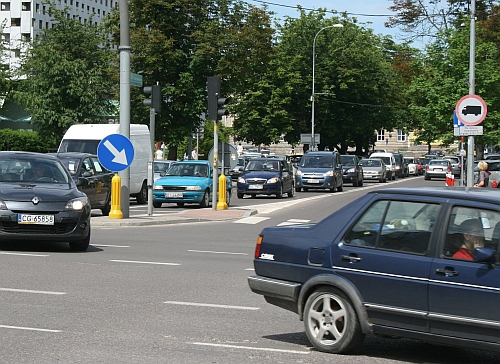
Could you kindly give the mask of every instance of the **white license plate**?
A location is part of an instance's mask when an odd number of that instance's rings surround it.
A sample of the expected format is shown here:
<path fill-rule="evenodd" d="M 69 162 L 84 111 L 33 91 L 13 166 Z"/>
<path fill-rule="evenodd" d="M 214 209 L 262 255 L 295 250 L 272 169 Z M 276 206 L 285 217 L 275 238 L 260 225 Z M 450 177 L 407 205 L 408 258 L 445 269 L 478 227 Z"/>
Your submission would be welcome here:
<path fill-rule="evenodd" d="M 183 198 L 183 192 L 166 192 L 165 195 L 166 198 Z"/>
<path fill-rule="evenodd" d="M 18 224 L 27 224 L 48 225 L 54 225 L 54 215 L 42 215 L 22 214 L 18 214 Z"/>
<path fill-rule="evenodd" d="M 263 185 L 249 185 L 249 189 L 263 189 Z"/>
<path fill-rule="evenodd" d="M 443 169 L 441 168 L 434 168 L 434 171 L 443 171 Z"/>
<path fill-rule="evenodd" d="M 317 184 L 321 183 L 319 182 L 321 181 L 313 179 L 310 179 L 306 180 L 306 183 Z"/>

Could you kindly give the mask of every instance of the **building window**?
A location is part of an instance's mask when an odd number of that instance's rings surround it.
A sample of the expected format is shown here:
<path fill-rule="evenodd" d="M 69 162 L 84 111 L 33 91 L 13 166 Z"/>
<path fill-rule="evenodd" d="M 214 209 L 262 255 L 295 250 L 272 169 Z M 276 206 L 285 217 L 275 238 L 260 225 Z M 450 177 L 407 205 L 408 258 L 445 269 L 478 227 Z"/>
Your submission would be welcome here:
<path fill-rule="evenodd" d="M 3 11 L 10 11 L 10 2 L 1 2 L 0 6 L 0 10 Z"/>
<path fill-rule="evenodd" d="M 1 36 L 1 41 L 9 43 L 7 42 L 10 42 L 10 33 L 2 33 Z"/>
<path fill-rule="evenodd" d="M 11 58 L 19 58 L 20 56 L 20 49 L 12 49 L 11 52 Z"/>
<path fill-rule="evenodd" d="M 29 2 L 22 2 L 22 5 L 21 10 L 24 11 L 30 11 L 31 9 L 31 3 Z"/>
<path fill-rule="evenodd" d="M 405 142 L 407 140 L 407 136 L 404 130 L 398 130 L 397 141 L 400 142 Z"/>
<path fill-rule="evenodd" d="M 31 36 L 30 33 L 22 33 L 21 36 L 22 41 L 27 42 L 29 42 L 31 40 Z"/>
<path fill-rule="evenodd" d="M 36 12 L 39 13 L 40 11 L 40 4 L 37 3 L 36 6 Z"/>
<path fill-rule="evenodd" d="M 21 19 L 19 18 L 11 18 L 11 26 L 21 26 Z"/>
<path fill-rule="evenodd" d="M 37 28 L 42 29 L 43 27 L 43 21 L 41 20 L 39 20 L 39 27 Z"/>
<path fill-rule="evenodd" d="M 385 138 L 385 130 L 379 130 L 377 133 L 377 141 L 383 141 Z"/>

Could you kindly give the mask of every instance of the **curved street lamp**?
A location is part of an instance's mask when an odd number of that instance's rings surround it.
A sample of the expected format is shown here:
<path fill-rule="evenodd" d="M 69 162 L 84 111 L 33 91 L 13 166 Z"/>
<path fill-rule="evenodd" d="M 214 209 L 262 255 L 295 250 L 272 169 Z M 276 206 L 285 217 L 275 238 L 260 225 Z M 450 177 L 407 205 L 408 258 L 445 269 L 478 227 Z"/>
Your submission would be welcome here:
<path fill-rule="evenodd" d="M 325 29 L 332 28 L 342 28 L 344 25 L 339 23 L 321 28 L 316 34 L 313 41 L 313 53 L 312 58 L 313 56 L 312 71 L 312 94 L 311 98 L 312 104 L 312 112 L 311 125 L 312 123 L 311 132 L 312 130 L 311 137 L 311 149 L 313 152 L 316 148 L 315 135 L 314 127 L 315 129 L 315 52 L 316 40 L 320 32 Z"/>

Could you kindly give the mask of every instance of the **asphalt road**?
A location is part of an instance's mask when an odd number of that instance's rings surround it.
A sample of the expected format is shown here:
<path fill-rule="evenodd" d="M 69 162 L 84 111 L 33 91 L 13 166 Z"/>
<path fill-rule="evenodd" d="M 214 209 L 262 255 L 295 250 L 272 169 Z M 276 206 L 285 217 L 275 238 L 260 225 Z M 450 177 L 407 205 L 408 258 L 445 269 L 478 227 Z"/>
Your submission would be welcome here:
<path fill-rule="evenodd" d="M 425 181 L 420 176 L 385 184 L 367 184 L 361 188 L 346 188 L 344 192 L 332 194 L 320 192 L 302 193 L 275 208 L 265 199 L 248 199 L 259 207 L 259 214 L 241 220 L 141 227 L 93 228 L 91 246 L 86 253 L 72 253 L 65 244 L 1 244 L 0 249 L 0 300 L 2 309 L 0 317 L 0 363 L 288 363 L 471 363 L 500 363 L 500 354 L 474 350 L 436 346 L 407 339 L 383 339 L 368 335 L 361 347 L 350 355 L 335 355 L 318 352 L 308 344 L 302 323 L 295 314 L 267 304 L 261 296 L 251 293 L 246 278 L 253 273 L 253 253 L 257 235 L 263 227 L 307 221 L 316 222 L 371 189 L 393 185 L 443 185 L 444 181 Z"/>

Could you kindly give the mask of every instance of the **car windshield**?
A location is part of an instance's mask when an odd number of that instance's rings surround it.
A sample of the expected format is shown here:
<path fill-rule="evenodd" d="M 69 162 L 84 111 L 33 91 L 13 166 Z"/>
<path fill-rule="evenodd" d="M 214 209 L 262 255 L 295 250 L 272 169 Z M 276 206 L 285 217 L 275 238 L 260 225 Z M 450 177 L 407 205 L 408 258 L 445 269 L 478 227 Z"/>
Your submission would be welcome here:
<path fill-rule="evenodd" d="M 414 164 L 415 162 L 416 161 L 412 158 L 404 158 L 405 162 L 409 164 Z"/>
<path fill-rule="evenodd" d="M 457 164 L 459 163 L 459 159 L 455 157 L 443 157 L 444 160 L 448 160 L 452 163 L 456 163 Z"/>
<path fill-rule="evenodd" d="M 193 177 L 208 177 L 208 167 L 206 164 L 184 163 L 175 163 L 167 170 L 166 176 L 172 176 Z"/>
<path fill-rule="evenodd" d="M 170 166 L 170 163 L 158 162 L 154 162 L 154 172 L 160 173 L 165 172 L 167 171 Z"/>
<path fill-rule="evenodd" d="M 279 169 L 279 161 L 277 160 L 250 160 L 246 168 L 247 171 L 278 171 Z"/>
<path fill-rule="evenodd" d="M 434 159 L 436 160 L 431 160 L 429 163 L 429 165 L 448 165 L 450 162 L 447 160 L 440 160 Z"/>
<path fill-rule="evenodd" d="M 360 163 L 363 167 L 380 167 L 381 165 L 381 161 L 376 159 L 363 159 L 365 160 L 361 160 Z"/>
<path fill-rule="evenodd" d="M 351 156 L 341 156 L 341 159 L 343 166 L 354 166 L 355 164 L 355 157 Z"/>
<path fill-rule="evenodd" d="M 59 160 L 54 160 L 45 158 L 20 156 L 13 155 L 0 157 L 0 182 L 26 182 L 49 183 L 69 183 L 69 175 L 65 168 Z"/>
<path fill-rule="evenodd" d="M 300 167 L 309 168 L 333 168 L 333 156 L 303 156 L 300 163 Z"/>
<path fill-rule="evenodd" d="M 375 157 L 382 160 L 386 165 L 390 165 L 391 163 L 390 158 L 388 157 Z"/>

